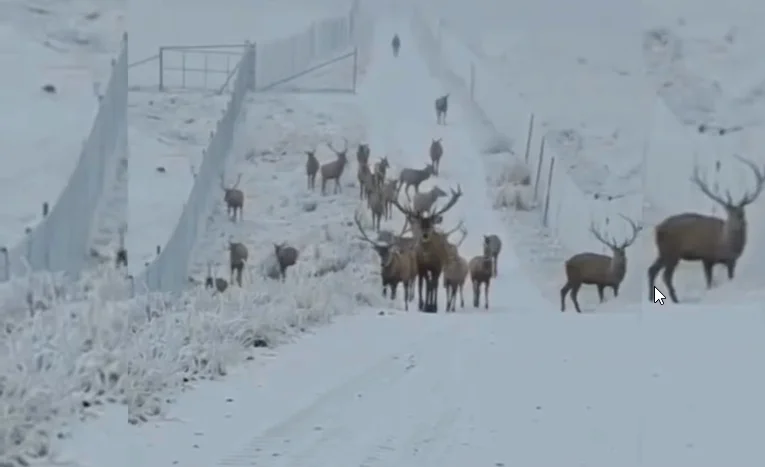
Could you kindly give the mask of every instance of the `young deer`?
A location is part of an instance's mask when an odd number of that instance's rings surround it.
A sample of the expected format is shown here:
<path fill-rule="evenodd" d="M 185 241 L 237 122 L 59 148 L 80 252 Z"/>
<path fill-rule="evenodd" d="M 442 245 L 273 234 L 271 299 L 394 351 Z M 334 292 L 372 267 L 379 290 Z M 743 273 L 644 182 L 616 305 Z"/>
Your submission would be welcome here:
<path fill-rule="evenodd" d="M 398 245 L 394 244 L 377 242 L 371 240 L 362 227 L 358 213 L 354 217 L 355 223 L 361 234 L 360 239 L 371 244 L 379 256 L 381 263 L 381 279 L 383 296 L 387 298 L 387 292 L 390 288 L 390 296 L 394 301 L 396 298 L 398 283 L 402 283 L 404 288 L 404 309 L 408 311 L 408 303 L 413 297 L 413 292 L 414 280 L 417 275 L 417 269 L 416 256 L 412 250 L 402 248 Z"/>
<path fill-rule="evenodd" d="M 726 214 L 725 220 L 712 216 L 688 212 L 670 216 L 655 227 L 655 241 L 659 255 L 648 269 L 649 300 L 653 300 L 653 291 L 656 277 L 663 268 L 663 280 L 667 287 L 669 297 L 674 303 L 679 302 L 672 282 L 674 271 L 680 261 L 702 261 L 707 288 L 712 288 L 712 271 L 715 264 L 724 264 L 727 268 L 729 280 L 733 279 L 737 262 L 744 250 L 747 240 L 747 222 L 744 208 L 755 201 L 762 192 L 765 181 L 765 169 L 760 169 L 752 162 L 740 156 L 734 156 L 750 169 L 755 177 L 755 187 L 751 192 L 747 192 L 737 201 L 733 200 L 729 191 L 724 198 L 711 191 L 707 181 L 701 178 L 698 167 L 694 168 L 691 180 L 704 195 L 722 207 Z"/>
<path fill-rule="evenodd" d="M 368 165 L 369 159 L 371 152 L 370 148 L 368 144 L 359 144 L 357 149 L 356 158 L 359 165 Z"/>
<path fill-rule="evenodd" d="M 560 291 L 561 301 L 561 311 L 565 311 L 565 296 L 570 292 L 572 301 L 577 312 L 582 313 L 578 301 L 578 294 L 582 285 L 596 285 L 601 304 L 604 300 L 604 290 L 607 286 L 612 288 L 616 297 L 618 294 L 619 288 L 626 274 L 627 262 L 626 249 L 634 243 L 641 228 L 632 220 L 624 216 L 620 216 L 629 223 L 632 232 L 627 239 L 619 243 L 612 238 L 607 240 L 601 232 L 596 229 L 594 224 L 590 224 L 590 233 L 600 242 L 611 249 L 612 256 L 590 252 L 580 253 L 573 256 L 565 262 L 565 270 L 567 281 Z"/>
<path fill-rule="evenodd" d="M 387 173 L 387 170 L 390 166 L 389 162 L 387 158 L 388 157 L 384 157 L 374 165 L 374 175 L 375 183 L 382 185 L 385 181 Z"/>
<path fill-rule="evenodd" d="M 274 243 L 274 249 L 282 281 L 286 281 L 286 272 L 288 268 L 296 264 L 299 256 L 297 249 L 284 243 L 278 244 Z"/>
<path fill-rule="evenodd" d="M 238 187 L 241 180 L 242 174 L 240 173 L 237 178 L 237 180 L 234 185 L 226 188 L 223 173 L 220 177 L 220 185 L 224 192 L 224 201 L 227 206 L 227 212 L 232 221 L 236 222 L 237 218 L 237 210 L 241 221 L 245 198 L 244 194 Z"/>
<path fill-rule="evenodd" d="M 390 219 L 392 215 L 392 201 L 397 198 L 398 181 L 394 179 L 395 180 L 388 180 L 383 186 L 383 193 L 385 204 L 384 214 L 386 219 Z"/>
<path fill-rule="evenodd" d="M 344 138 L 345 144 L 344 150 L 336 150 L 331 143 L 328 143 L 328 147 L 336 154 L 336 160 L 324 164 L 320 166 L 321 180 L 321 188 L 322 196 L 326 194 L 326 182 L 332 180 L 335 182 L 334 194 L 341 192 L 340 180 L 346 164 L 347 160 L 348 141 Z"/>
<path fill-rule="evenodd" d="M 315 189 L 315 179 L 321 165 L 315 155 L 316 149 L 312 150 L 306 150 L 305 153 L 308 157 L 306 163 L 307 188 L 312 191 Z"/>
<path fill-rule="evenodd" d="M 466 279 L 469 272 L 469 267 L 467 262 L 459 253 L 459 248 L 467 236 L 467 230 L 461 227 L 462 238 L 455 244 L 449 244 L 447 261 L 443 272 L 444 276 L 443 283 L 447 299 L 446 311 L 456 311 L 456 302 L 457 292 L 459 292 L 460 300 L 460 306 L 464 309 L 464 299 L 463 290 Z"/>
<path fill-rule="evenodd" d="M 435 175 L 438 175 L 440 168 L 440 161 L 443 155 L 443 148 L 440 137 L 439 139 L 433 139 L 429 151 L 430 158 L 433 166 Z"/>
<path fill-rule="evenodd" d="M 476 309 L 480 306 L 480 291 L 481 285 L 484 285 L 484 301 L 485 309 L 489 309 L 489 292 L 493 271 L 492 256 L 490 248 L 485 237 L 483 247 L 483 254 L 472 258 L 469 263 L 470 276 L 473 288 L 473 304 Z"/>
<path fill-rule="evenodd" d="M 385 197 L 381 187 L 375 185 L 369 196 L 369 208 L 372 215 L 373 226 L 378 233 L 381 227 L 381 221 L 385 213 Z"/>
<path fill-rule="evenodd" d="M 229 241 L 229 252 L 230 274 L 230 279 L 229 283 L 234 284 L 234 275 L 236 272 L 236 282 L 241 288 L 242 284 L 243 271 L 248 257 L 248 249 L 243 243 L 237 242 Z"/>
<path fill-rule="evenodd" d="M 422 213 L 430 211 L 438 199 L 442 197 L 446 197 L 447 193 L 437 186 L 433 186 L 430 191 L 415 193 L 412 203 L 412 207 L 414 212 Z"/>
<path fill-rule="evenodd" d="M 359 184 L 359 199 L 362 200 L 366 198 L 368 199 L 371 192 L 374 186 L 374 177 L 367 163 L 359 164 L 357 172 L 357 177 Z"/>
<path fill-rule="evenodd" d="M 500 239 L 497 235 L 492 234 L 490 235 L 484 235 L 484 243 L 488 245 L 490 253 L 492 257 L 493 267 L 493 271 L 492 276 L 496 278 L 498 271 L 498 258 L 502 248 L 502 243 Z"/>
<path fill-rule="evenodd" d="M 446 124 L 446 117 L 448 109 L 448 99 L 449 95 L 448 93 L 442 96 L 435 100 L 435 108 L 437 116 L 437 123 L 444 125 Z"/>
<path fill-rule="evenodd" d="M 416 192 L 419 192 L 419 186 L 431 176 L 436 174 L 432 164 L 427 164 L 424 169 L 403 168 L 399 176 L 399 190 L 403 187 L 408 197 L 409 188 L 413 186 Z"/>
<path fill-rule="evenodd" d="M 212 262 L 207 262 L 207 276 L 205 280 L 205 288 L 210 289 L 215 288 L 219 293 L 223 293 L 228 287 L 228 283 L 224 278 L 214 277 L 212 269 Z"/>

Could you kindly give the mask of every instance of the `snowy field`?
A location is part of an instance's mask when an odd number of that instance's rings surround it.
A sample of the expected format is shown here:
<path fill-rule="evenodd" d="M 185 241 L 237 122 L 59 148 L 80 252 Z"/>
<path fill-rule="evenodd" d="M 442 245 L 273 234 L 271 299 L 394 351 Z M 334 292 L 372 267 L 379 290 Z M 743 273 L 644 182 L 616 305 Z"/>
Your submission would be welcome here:
<path fill-rule="evenodd" d="M 116 57 L 124 28 L 125 3 L 117 0 L 100 1 L 76 0 L 64 2 L 40 0 L 26 1 L 5 1 L 0 6 L 0 59 L 4 72 L 0 95 L 5 108 L 13 108 L 13 114 L 5 119 L 0 132 L 6 148 L 2 157 L 3 172 L 0 176 L 0 199 L 6 200 L 0 210 L 0 245 L 14 246 L 23 238 L 25 227 L 34 227 L 40 221 L 44 201 L 53 207 L 78 161 L 83 143 L 89 132 L 98 108 L 97 94 L 104 91 L 110 75 L 110 61 Z M 53 86 L 54 92 L 43 90 L 48 85 Z"/>
<path fill-rule="evenodd" d="M 427 13 L 442 20 L 441 33 L 445 43 L 454 38 L 467 45 L 477 63 L 476 81 L 480 87 L 481 73 L 490 73 L 500 89 L 496 90 L 500 106 L 502 93 L 527 105 L 536 117 L 536 134 L 545 134 L 550 145 L 566 165 L 575 181 L 584 192 L 617 195 L 637 192 L 643 187 L 640 168 L 651 108 L 651 91 L 645 80 L 640 51 L 641 40 L 638 2 L 618 4 L 601 0 L 588 1 L 586 5 L 570 4 L 553 0 L 515 2 L 505 14 L 499 14 L 496 3 L 472 1 L 467 9 L 462 2 L 453 0 L 445 2 L 426 2 L 424 8 Z"/>
<path fill-rule="evenodd" d="M 157 92 L 159 67 L 157 59 L 130 68 L 130 121 L 131 168 L 130 189 L 130 234 L 127 241 L 135 274 L 156 257 L 156 246 L 164 246 L 176 225 L 194 181 L 193 173 L 199 166 L 210 136 L 229 99 L 229 93 L 217 94 L 218 90 L 225 87 L 226 76 L 218 71 L 234 69 L 243 51 L 240 47 L 228 47 L 213 54 L 169 52 L 165 55 L 166 66 L 172 68 L 209 68 L 209 72 L 167 70 L 164 75 L 167 91 Z M 158 3 L 139 0 L 129 3 L 129 21 L 142 25 L 130 34 L 131 64 L 156 55 L 160 46 L 192 46 L 222 44 L 243 44 L 247 40 L 265 44 L 270 40 L 282 38 L 304 30 L 314 20 L 346 10 L 348 5 L 326 3 L 305 5 L 299 2 L 247 2 L 227 0 L 227 7 L 202 1 L 174 1 Z M 171 20 L 174 28 L 166 28 Z"/>

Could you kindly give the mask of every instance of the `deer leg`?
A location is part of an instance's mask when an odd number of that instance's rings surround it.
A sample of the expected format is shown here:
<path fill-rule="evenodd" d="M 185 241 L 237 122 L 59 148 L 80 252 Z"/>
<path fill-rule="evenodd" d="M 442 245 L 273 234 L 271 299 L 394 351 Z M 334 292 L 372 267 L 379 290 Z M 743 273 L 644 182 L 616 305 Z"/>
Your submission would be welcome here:
<path fill-rule="evenodd" d="M 387 298 L 387 288 L 388 290 L 387 284 L 384 280 L 382 283 L 382 294 L 384 298 Z"/>
<path fill-rule="evenodd" d="M 472 281 L 473 291 L 473 304 L 474 308 L 478 308 L 479 306 L 480 294 L 480 285 L 478 281 Z"/>
<path fill-rule="evenodd" d="M 403 281 L 404 295 L 404 300 L 405 311 L 408 311 L 408 305 L 409 301 L 408 300 L 410 292 L 410 285 L 408 281 Z"/>
<path fill-rule="evenodd" d="M 619 284 L 616 284 L 612 286 L 613 291 L 614 295 L 614 297 L 618 297 L 619 290 L 620 286 Z"/>
<path fill-rule="evenodd" d="M 725 263 L 725 264 L 727 268 L 728 276 L 729 280 L 733 280 L 735 275 L 736 261 L 737 260 L 731 260 Z"/>
<path fill-rule="evenodd" d="M 702 263 L 707 289 L 711 289 L 712 287 L 714 262 L 707 260 L 703 260 Z"/>
<path fill-rule="evenodd" d="M 242 287 L 242 281 L 243 265 L 242 267 L 241 265 L 237 267 L 237 282 L 240 287 Z"/>
<path fill-rule="evenodd" d="M 565 300 L 566 296 L 571 289 L 573 285 L 569 282 L 568 282 L 561 288 L 560 292 L 561 304 L 561 312 L 565 312 Z"/>
<path fill-rule="evenodd" d="M 668 289 L 669 296 L 674 303 L 679 303 L 676 294 L 672 281 L 674 272 L 679 262 L 677 259 L 673 259 L 666 263 L 663 273 L 663 278 L 664 282 Z"/>
<path fill-rule="evenodd" d="M 463 294 L 464 284 L 460 284 L 459 287 L 459 294 L 460 296 L 461 308 L 465 309 L 464 308 L 464 296 Z"/>
<path fill-rule="evenodd" d="M 489 305 L 489 297 L 490 281 L 486 281 L 485 285 L 484 294 L 485 309 L 487 309 L 488 311 Z"/>
<path fill-rule="evenodd" d="M 647 273 L 648 275 L 649 301 L 653 302 L 654 295 L 655 279 L 659 272 L 663 269 L 665 265 L 663 259 L 659 256 L 649 267 Z"/>
<path fill-rule="evenodd" d="M 322 175 L 321 182 L 321 194 L 324 195 L 326 194 L 326 180 Z"/>
<path fill-rule="evenodd" d="M 604 301 L 604 292 L 605 286 L 603 285 L 598 284 L 597 286 L 597 290 L 599 298 L 600 303 L 603 303 Z"/>
<path fill-rule="evenodd" d="M 498 273 L 498 255 L 496 256 L 494 256 L 493 267 L 493 272 L 494 272 L 493 276 L 496 277 L 497 277 Z"/>
<path fill-rule="evenodd" d="M 577 313 L 581 313 L 581 310 L 578 301 L 578 294 L 581 287 L 581 284 L 575 284 L 571 286 L 571 298 L 577 312 Z"/>
<path fill-rule="evenodd" d="M 419 304 L 418 309 L 423 312 L 423 289 L 422 291 L 423 285 L 424 277 L 423 273 L 419 273 L 418 276 L 418 294 Z"/>

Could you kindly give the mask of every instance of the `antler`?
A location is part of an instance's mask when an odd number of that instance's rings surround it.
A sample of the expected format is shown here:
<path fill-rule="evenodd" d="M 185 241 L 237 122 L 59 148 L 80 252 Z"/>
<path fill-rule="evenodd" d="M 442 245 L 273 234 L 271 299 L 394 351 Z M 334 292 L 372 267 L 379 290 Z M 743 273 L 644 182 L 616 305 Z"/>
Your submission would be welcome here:
<path fill-rule="evenodd" d="M 232 185 L 232 189 L 234 189 L 238 188 L 240 182 L 242 177 L 242 173 L 239 173 L 237 179 L 237 180 L 233 186 Z"/>
<path fill-rule="evenodd" d="M 626 248 L 632 245 L 636 239 L 638 234 L 642 229 L 636 222 L 626 216 L 620 214 L 618 215 L 628 222 L 632 231 L 631 236 L 620 245 L 621 248 Z"/>
<path fill-rule="evenodd" d="M 454 206 L 462 195 L 463 193 L 459 184 L 456 192 L 454 189 L 450 190 L 452 196 L 448 203 L 442 208 L 431 215 L 430 217 L 435 218 L 443 215 L 443 214 Z"/>
<path fill-rule="evenodd" d="M 739 203 L 740 206 L 744 206 L 752 203 L 758 198 L 762 191 L 765 184 L 765 168 L 761 169 L 753 162 L 739 155 L 735 155 L 733 156 L 751 169 L 755 176 L 756 184 L 754 191 L 752 193 L 746 192 Z"/>
<path fill-rule="evenodd" d="M 444 233 L 445 236 L 448 237 L 452 234 L 458 231 L 463 231 L 464 227 L 464 223 L 461 219 L 455 228 L 449 231 Z M 466 235 L 466 234 L 467 233 L 463 234 Z"/>
<path fill-rule="evenodd" d="M 636 239 L 638 234 L 643 228 L 631 219 L 621 214 L 618 215 L 629 223 L 632 231 L 628 239 L 619 244 L 612 236 L 610 240 L 607 240 L 604 236 L 595 226 L 594 222 L 591 222 L 589 230 L 596 239 L 605 245 L 613 249 L 624 249 L 633 244 Z"/>
<path fill-rule="evenodd" d="M 336 150 L 330 141 L 327 142 L 328 147 L 337 155 L 342 154 L 347 152 L 348 148 L 348 142 L 347 138 L 343 137 L 344 143 L 344 150 L 340 151 Z"/>
<path fill-rule="evenodd" d="M 354 216 L 354 221 L 362 236 L 358 238 L 371 244 L 376 247 L 382 246 L 381 244 L 370 239 L 366 233 L 361 225 L 359 212 L 356 212 Z"/>
<path fill-rule="evenodd" d="M 221 189 L 225 190 L 227 189 L 225 185 L 225 174 L 222 172 L 220 176 L 220 183 Z"/>
<path fill-rule="evenodd" d="M 725 207 L 732 207 L 733 203 L 730 191 L 726 191 L 726 199 L 724 199 L 710 190 L 708 183 L 705 178 L 701 177 L 698 165 L 695 165 L 690 181 L 706 196 L 715 202 Z"/>

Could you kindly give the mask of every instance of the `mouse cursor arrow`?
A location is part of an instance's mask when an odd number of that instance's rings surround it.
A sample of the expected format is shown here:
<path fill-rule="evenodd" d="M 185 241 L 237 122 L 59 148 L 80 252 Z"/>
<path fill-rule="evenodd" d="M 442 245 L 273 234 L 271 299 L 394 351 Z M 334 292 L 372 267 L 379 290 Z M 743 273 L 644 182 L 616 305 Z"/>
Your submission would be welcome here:
<path fill-rule="evenodd" d="M 664 301 L 666 298 L 665 296 L 658 288 L 654 287 L 654 303 L 659 303 L 660 305 L 664 305 Z"/>

